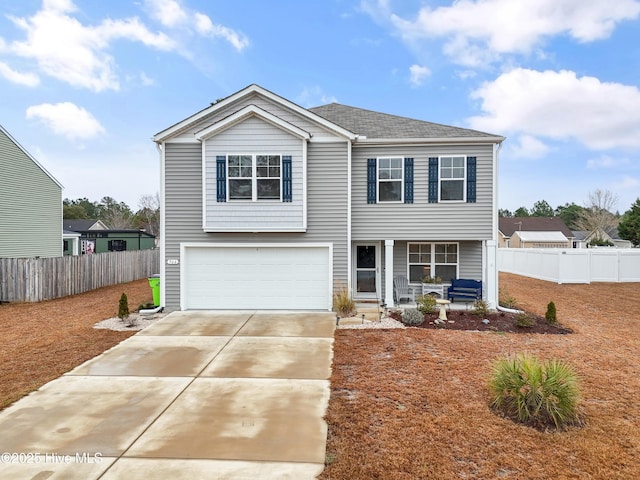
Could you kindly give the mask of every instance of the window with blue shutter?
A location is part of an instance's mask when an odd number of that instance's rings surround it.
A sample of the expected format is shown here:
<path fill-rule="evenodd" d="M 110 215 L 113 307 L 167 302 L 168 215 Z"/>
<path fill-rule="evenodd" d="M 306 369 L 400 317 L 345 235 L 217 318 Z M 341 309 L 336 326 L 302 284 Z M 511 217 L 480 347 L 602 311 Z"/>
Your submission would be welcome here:
<path fill-rule="evenodd" d="M 375 204 L 376 202 L 376 158 L 371 158 L 367 160 L 367 204 Z"/>
<path fill-rule="evenodd" d="M 466 201 L 469 203 L 476 203 L 476 157 L 467 157 L 467 196 Z"/>
<path fill-rule="evenodd" d="M 216 156 L 216 178 L 217 202 L 226 202 L 226 156 Z"/>
<path fill-rule="evenodd" d="M 282 198 L 283 202 L 292 202 L 292 156 L 282 156 Z"/>
<path fill-rule="evenodd" d="M 404 158 L 404 203 L 413 203 L 414 193 L 414 158 Z"/>
<path fill-rule="evenodd" d="M 428 173 L 428 203 L 438 203 L 438 157 L 434 158 L 429 158 Z"/>

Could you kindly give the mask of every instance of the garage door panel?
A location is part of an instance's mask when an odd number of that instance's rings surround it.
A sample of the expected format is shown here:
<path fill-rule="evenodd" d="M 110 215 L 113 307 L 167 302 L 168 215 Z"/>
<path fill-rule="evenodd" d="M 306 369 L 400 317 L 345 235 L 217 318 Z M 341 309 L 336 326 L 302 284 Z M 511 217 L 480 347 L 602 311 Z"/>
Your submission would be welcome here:
<path fill-rule="evenodd" d="M 183 292 L 185 298 L 183 308 L 194 309 L 330 309 L 330 264 L 331 260 L 329 247 L 308 247 L 291 245 L 286 247 L 270 247 L 260 246 L 243 247 L 209 246 L 185 247 L 183 262 L 184 267 Z"/>

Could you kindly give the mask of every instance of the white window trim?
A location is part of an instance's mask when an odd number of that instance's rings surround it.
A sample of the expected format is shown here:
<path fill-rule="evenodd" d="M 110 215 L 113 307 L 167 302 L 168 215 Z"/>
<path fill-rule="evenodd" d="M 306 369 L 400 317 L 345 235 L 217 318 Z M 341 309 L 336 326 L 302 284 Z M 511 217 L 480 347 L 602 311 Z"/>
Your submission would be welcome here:
<path fill-rule="evenodd" d="M 435 269 L 436 265 L 455 265 L 452 263 L 437 263 L 435 260 L 436 256 L 435 247 L 437 245 L 456 245 L 457 249 L 457 262 L 455 263 L 456 269 L 456 278 L 459 278 L 460 262 L 460 246 L 459 242 L 407 242 L 406 272 L 407 279 L 409 279 L 410 284 L 415 285 L 421 284 L 417 282 L 411 282 L 410 278 L 410 265 L 425 265 L 416 263 L 414 264 L 410 263 L 410 245 L 431 245 L 431 255 L 430 270 L 433 277 L 435 274 Z"/>
<path fill-rule="evenodd" d="M 262 203 L 269 202 L 282 203 L 282 172 L 283 174 L 282 168 L 283 154 L 279 153 L 262 153 L 230 153 L 226 154 L 226 159 L 225 163 L 226 169 L 226 186 L 227 202 L 235 203 L 236 202 L 241 203 L 258 202 Z M 280 160 L 280 175 L 278 179 L 280 183 L 280 195 L 279 199 L 257 199 L 257 184 L 258 180 L 257 173 L 257 156 L 278 156 Z M 252 158 L 251 162 L 252 174 L 251 178 L 252 184 L 252 199 L 232 199 L 230 196 L 230 186 L 229 181 L 232 179 L 236 179 L 249 178 L 247 177 L 230 177 L 229 172 L 229 156 L 239 156 L 237 157 L 248 156 Z M 275 177 L 259 177 L 262 179 L 275 179 Z"/>
<path fill-rule="evenodd" d="M 438 202 L 447 203 L 466 203 L 467 185 L 468 172 L 467 171 L 467 155 L 443 155 L 438 157 Z M 464 171 L 463 184 L 462 199 L 458 200 L 443 200 L 441 197 L 441 189 L 443 181 L 458 181 L 461 179 L 442 179 L 442 158 L 454 158 L 456 157 L 463 157 L 463 167 Z"/>
<path fill-rule="evenodd" d="M 393 204 L 394 203 L 404 203 L 404 192 L 405 172 L 404 157 L 400 156 L 385 156 L 383 157 L 376 157 L 376 199 L 377 203 Z M 379 176 L 380 168 L 380 159 L 400 159 L 401 163 L 401 178 L 392 180 L 384 179 L 381 180 Z M 385 200 L 380 200 L 380 182 L 396 182 L 400 181 L 401 186 L 400 193 L 400 200 L 391 200 L 393 201 Z"/>

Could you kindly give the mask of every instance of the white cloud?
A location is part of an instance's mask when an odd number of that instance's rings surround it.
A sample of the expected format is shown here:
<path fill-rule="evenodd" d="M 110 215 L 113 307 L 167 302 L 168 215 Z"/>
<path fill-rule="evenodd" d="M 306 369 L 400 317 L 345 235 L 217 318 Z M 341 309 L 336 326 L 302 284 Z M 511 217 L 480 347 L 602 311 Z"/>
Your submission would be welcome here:
<path fill-rule="evenodd" d="M 31 73 L 24 73 L 18 72 L 14 70 L 4 62 L 0 62 L 0 75 L 9 81 L 13 83 L 19 84 L 27 86 L 32 87 L 39 85 L 40 81 L 39 77 L 35 74 Z"/>
<path fill-rule="evenodd" d="M 604 169 L 613 168 L 629 164 L 629 160 L 626 158 L 615 158 L 608 155 L 602 155 L 601 157 L 589 159 L 587 162 L 587 168 L 592 169 Z"/>
<path fill-rule="evenodd" d="M 615 185 L 615 189 L 624 190 L 635 189 L 637 190 L 640 186 L 640 179 L 633 177 L 629 176 L 625 176 L 619 181 Z"/>
<path fill-rule="evenodd" d="M 241 51 L 249 45 L 249 40 L 244 34 L 226 26 L 214 23 L 207 14 L 199 12 L 193 11 L 183 6 L 179 0 L 146 0 L 145 4 L 151 16 L 160 22 L 163 26 L 174 29 L 181 28 L 186 29 L 204 37 L 221 38 L 225 40 L 233 46 L 237 51 Z"/>
<path fill-rule="evenodd" d="M 321 87 L 316 85 L 316 86 L 305 87 L 302 91 L 296 98 L 296 102 L 307 108 L 330 103 L 335 103 L 338 101 L 334 96 L 326 94 Z"/>
<path fill-rule="evenodd" d="M 472 98 L 481 99 L 482 115 L 468 118 L 471 128 L 503 134 L 510 132 L 521 132 L 534 136 L 558 139 L 574 139 L 593 149 L 604 149 L 620 147 L 640 147 L 640 91 L 637 87 L 605 82 L 593 77 L 578 77 L 572 71 L 537 71 L 519 68 L 502 74 L 494 81 L 486 83 L 472 93 Z"/>
<path fill-rule="evenodd" d="M 146 2 L 150 10 L 153 17 L 166 27 L 175 27 L 188 21 L 188 16 L 186 11 L 178 1 L 172 0 L 149 0 Z"/>
<path fill-rule="evenodd" d="M 98 92 L 105 90 L 119 90 L 119 81 L 115 71 L 115 60 L 108 52 L 111 42 L 121 39 L 139 42 L 149 47 L 164 50 L 171 50 L 176 47 L 174 41 L 163 33 L 153 33 L 136 18 L 117 20 L 108 19 L 96 26 L 86 26 L 70 15 L 78 8 L 69 0 L 44 0 L 42 9 L 29 18 L 9 17 L 15 25 L 25 31 L 27 38 L 23 41 L 16 41 L 7 46 L 6 50 L 17 56 L 34 60 L 41 72 L 74 86 L 85 88 Z"/>
<path fill-rule="evenodd" d="M 422 85 L 427 77 L 431 74 L 430 70 L 425 66 L 415 64 L 410 66 L 409 71 L 410 69 L 410 82 L 412 85 L 417 87 Z"/>
<path fill-rule="evenodd" d="M 26 119 L 36 119 L 41 122 L 55 133 L 73 140 L 80 139 L 89 139 L 106 131 L 93 115 L 83 108 L 79 107 L 72 103 L 68 102 L 54 104 L 46 103 L 28 107 L 26 111 Z"/>
<path fill-rule="evenodd" d="M 530 135 L 525 134 L 518 137 L 516 146 L 510 146 L 510 155 L 515 158 L 523 158 L 535 159 L 545 157 L 550 149 L 549 147 L 538 139 Z"/>
<path fill-rule="evenodd" d="M 431 7 L 423 6 L 414 19 L 408 20 L 390 11 L 388 2 L 379 1 L 377 5 L 363 1 L 363 9 L 375 18 L 385 17 L 393 25 L 400 36 L 410 43 L 431 38 L 444 38 L 446 42 L 444 52 L 460 64 L 474 66 L 495 59 L 499 54 L 514 53 L 529 53 L 544 42 L 546 38 L 558 35 L 567 35 L 579 42 L 588 42 L 607 38 L 620 22 L 637 18 L 640 14 L 640 2 L 636 0 L 617 0 L 613 2 L 593 0 L 459 0 L 448 6 Z"/>

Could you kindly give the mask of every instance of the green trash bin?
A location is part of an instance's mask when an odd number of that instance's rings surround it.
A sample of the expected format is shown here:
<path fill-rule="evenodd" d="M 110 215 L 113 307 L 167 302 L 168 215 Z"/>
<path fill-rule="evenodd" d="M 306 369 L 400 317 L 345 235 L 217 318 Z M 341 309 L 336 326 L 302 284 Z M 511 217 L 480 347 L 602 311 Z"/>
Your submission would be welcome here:
<path fill-rule="evenodd" d="M 156 307 L 160 306 L 160 274 L 155 274 L 148 277 L 149 284 L 152 290 L 153 302 Z"/>

